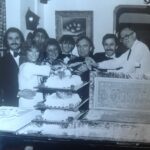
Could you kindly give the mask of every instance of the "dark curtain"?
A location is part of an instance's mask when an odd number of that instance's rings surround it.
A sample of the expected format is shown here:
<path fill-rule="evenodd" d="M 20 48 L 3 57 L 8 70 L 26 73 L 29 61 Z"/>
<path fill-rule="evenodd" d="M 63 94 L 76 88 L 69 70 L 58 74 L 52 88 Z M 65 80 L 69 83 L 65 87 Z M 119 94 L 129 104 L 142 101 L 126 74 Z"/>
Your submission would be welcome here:
<path fill-rule="evenodd" d="M 5 0 L 0 0 L 0 106 L 2 102 L 2 97 L 1 82 L 1 71 L 2 73 L 1 66 L 1 57 L 3 56 L 4 52 L 3 40 L 6 29 L 6 5 Z M 1 150 L 1 138 L 0 140 L 0 150 Z"/>
<path fill-rule="evenodd" d="M 3 40 L 4 34 L 6 30 L 6 4 L 5 0 L 0 0 L 0 50 L 3 50 Z"/>

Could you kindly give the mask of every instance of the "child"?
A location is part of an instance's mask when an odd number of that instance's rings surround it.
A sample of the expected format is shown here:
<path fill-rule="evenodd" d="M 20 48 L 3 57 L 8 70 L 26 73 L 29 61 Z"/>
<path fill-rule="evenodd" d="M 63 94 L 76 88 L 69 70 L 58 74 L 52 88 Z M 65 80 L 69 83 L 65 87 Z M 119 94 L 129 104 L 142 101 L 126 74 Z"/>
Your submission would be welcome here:
<path fill-rule="evenodd" d="M 19 86 L 20 92 L 19 90 L 18 96 L 20 96 L 19 103 L 19 107 L 24 107 L 33 108 L 39 101 L 43 101 L 43 97 L 42 93 L 36 92 L 35 87 L 37 87 L 40 83 L 41 76 L 49 76 L 50 72 L 50 67 L 46 65 L 37 65 L 37 61 L 39 57 L 40 52 L 39 51 L 37 47 L 36 47 L 34 43 L 29 43 L 29 42 L 24 45 L 24 49 L 26 50 L 26 55 L 27 61 L 20 66 L 19 71 Z"/>
<path fill-rule="evenodd" d="M 61 48 L 62 53 L 60 57 L 64 62 L 65 63 L 67 64 L 71 62 L 70 61 L 74 59 L 75 57 L 76 59 L 76 56 L 72 54 L 72 52 L 75 47 L 75 42 L 72 36 L 70 35 L 63 35 L 60 39 L 59 41 Z"/>

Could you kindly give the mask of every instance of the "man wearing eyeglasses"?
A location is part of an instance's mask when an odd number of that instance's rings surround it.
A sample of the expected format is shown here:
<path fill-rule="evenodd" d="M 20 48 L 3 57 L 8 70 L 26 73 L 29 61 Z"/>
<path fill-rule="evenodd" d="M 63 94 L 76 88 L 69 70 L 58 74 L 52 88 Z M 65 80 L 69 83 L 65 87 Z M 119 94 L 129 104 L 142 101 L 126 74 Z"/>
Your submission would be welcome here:
<path fill-rule="evenodd" d="M 98 67 L 102 69 L 111 69 L 119 71 L 117 72 L 130 73 L 135 73 L 139 74 L 150 73 L 150 66 L 149 68 L 150 62 L 150 52 L 148 47 L 142 42 L 138 40 L 136 34 L 133 29 L 129 28 L 130 27 L 126 27 L 122 29 L 120 33 L 120 41 L 127 49 L 128 50 L 124 53 L 118 58 L 111 60 L 101 62 L 103 63 L 98 63 Z"/>

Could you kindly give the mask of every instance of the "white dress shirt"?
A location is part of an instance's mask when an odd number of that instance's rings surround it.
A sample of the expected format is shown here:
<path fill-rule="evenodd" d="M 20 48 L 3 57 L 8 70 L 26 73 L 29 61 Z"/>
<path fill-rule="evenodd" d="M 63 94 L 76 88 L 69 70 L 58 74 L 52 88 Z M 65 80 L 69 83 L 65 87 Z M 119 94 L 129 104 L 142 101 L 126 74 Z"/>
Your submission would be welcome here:
<path fill-rule="evenodd" d="M 136 40 L 131 48 L 131 54 L 130 51 L 130 49 L 123 54 L 118 58 L 117 58 L 110 60 L 104 61 L 100 63 L 98 63 L 98 67 L 102 69 L 114 69 L 114 70 L 118 68 L 123 68 L 117 71 L 127 73 L 137 73 L 139 74 L 150 73 L 150 53 L 149 49 L 143 42 Z M 129 57 L 129 52 L 130 54 L 130 56 Z"/>
<path fill-rule="evenodd" d="M 116 55 L 114 54 L 111 56 L 109 56 L 105 54 L 105 56 L 112 59 L 116 58 Z"/>

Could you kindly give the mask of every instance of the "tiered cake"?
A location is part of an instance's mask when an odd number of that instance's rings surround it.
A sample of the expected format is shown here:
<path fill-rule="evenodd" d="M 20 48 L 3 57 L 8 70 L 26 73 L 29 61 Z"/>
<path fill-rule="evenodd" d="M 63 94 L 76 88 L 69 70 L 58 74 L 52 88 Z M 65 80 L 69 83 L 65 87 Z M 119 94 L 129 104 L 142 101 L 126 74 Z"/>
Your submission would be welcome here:
<path fill-rule="evenodd" d="M 72 86 L 73 87 L 80 85 L 83 85 L 83 81 L 82 83 L 80 76 L 75 76 L 71 74 L 70 70 L 62 68 L 57 68 L 50 76 L 45 82 L 44 86 L 39 87 L 39 91 L 41 88 L 42 92 L 45 88 L 44 94 L 44 98 L 45 102 L 39 104 L 39 109 L 44 110 L 42 114 L 42 119 L 41 117 L 37 118 L 32 123 L 21 130 L 18 132 L 21 134 L 32 134 L 37 133 L 44 134 L 65 135 L 74 135 L 74 131 L 72 127 L 73 124 L 71 122 L 79 116 L 80 116 L 80 112 L 78 109 L 80 105 L 82 105 L 81 101 L 82 101 L 78 94 L 77 95 L 76 90 L 72 90 Z"/>
<path fill-rule="evenodd" d="M 77 106 L 78 106 L 81 101 L 81 99 L 78 94 L 72 93 L 61 92 L 57 92 L 50 95 L 48 95 L 47 94 L 46 99 L 45 105 L 49 107 L 58 108 L 73 108 Z"/>
<path fill-rule="evenodd" d="M 45 84 L 46 87 L 55 88 L 70 88 L 72 86 L 77 86 L 82 84 L 83 83 L 80 76 L 76 75 L 72 75 L 70 70 L 66 69 L 62 70 L 62 69 L 59 71 L 55 71 L 54 74 L 51 75 L 47 80 Z"/>
<path fill-rule="evenodd" d="M 58 122 L 66 122 L 75 118 L 79 113 L 79 111 L 74 111 L 73 109 L 78 106 L 81 102 L 81 99 L 78 94 L 74 93 L 72 93 L 69 89 L 70 88 L 73 86 L 81 85 L 83 83 L 80 77 L 81 76 L 73 75 L 72 75 L 70 71 L 67 69 L 62 70 L 60 71 L 57 70 L 57 73 L 51 75 L 47 80 L 45 84 L 46 87 L 55 88 L 57 88 L 58 90 L 51 94 L 47 94 L 45 97 L 45 101 L 46 100 L 44 104 L 45 104 L 46 108 L 50 108 L 46 110 L 45 111 L 43 114 L 43 119 L 47 121 Z M 69 90 L 67 91 L 60 92 L 59 89 L 65 89 L 67 89 Z"/>

